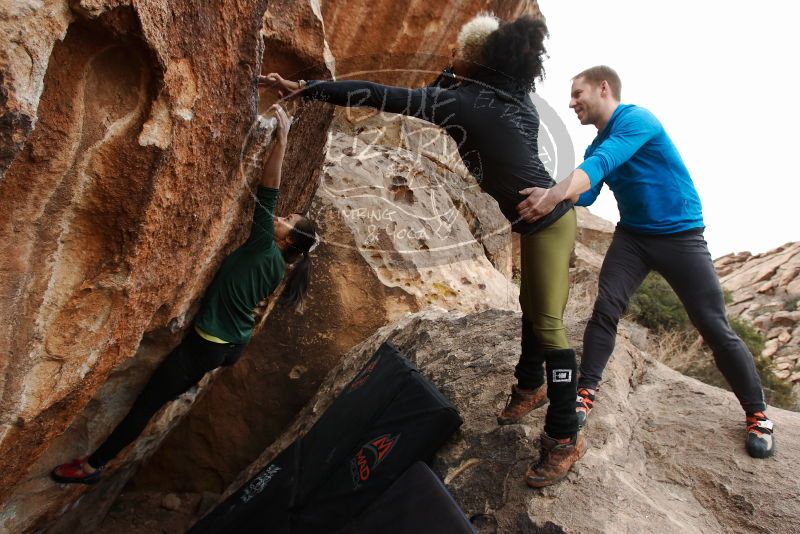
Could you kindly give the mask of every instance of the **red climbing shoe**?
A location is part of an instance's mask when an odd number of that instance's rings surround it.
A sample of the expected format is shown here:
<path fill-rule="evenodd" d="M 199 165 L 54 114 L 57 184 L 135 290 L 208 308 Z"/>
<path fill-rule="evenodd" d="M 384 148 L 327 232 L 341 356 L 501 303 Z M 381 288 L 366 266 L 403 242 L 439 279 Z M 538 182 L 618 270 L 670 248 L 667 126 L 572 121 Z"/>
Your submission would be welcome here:
<path fill-rule="evenodd" d="M 104 467 L 97 468 L 89 474 L 85 469 L 87 462 L 87 458 L 77 458 L 68 463 L 62 464 L 53 469 L 51 473 L 52 479 L 60 483 L 71 483 L 94 484 L 99 481 Z"/>

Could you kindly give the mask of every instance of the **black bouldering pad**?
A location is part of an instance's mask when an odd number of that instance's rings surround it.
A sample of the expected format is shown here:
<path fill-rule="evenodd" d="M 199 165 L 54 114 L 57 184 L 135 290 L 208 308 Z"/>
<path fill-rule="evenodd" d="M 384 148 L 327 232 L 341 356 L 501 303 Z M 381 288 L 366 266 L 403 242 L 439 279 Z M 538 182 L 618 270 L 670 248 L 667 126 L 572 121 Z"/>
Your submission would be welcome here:
<path fill-rule="evenodd" d="M 385 342 L 306 435 L 299 438 L 232 495 L 196 524 L 189 532 L 196 534 L 231 532 L 319 533 L 336 532 L 363 511 L 416 461 L 429 459 L 463 422 L 452 404 L 391 344 Z"/>

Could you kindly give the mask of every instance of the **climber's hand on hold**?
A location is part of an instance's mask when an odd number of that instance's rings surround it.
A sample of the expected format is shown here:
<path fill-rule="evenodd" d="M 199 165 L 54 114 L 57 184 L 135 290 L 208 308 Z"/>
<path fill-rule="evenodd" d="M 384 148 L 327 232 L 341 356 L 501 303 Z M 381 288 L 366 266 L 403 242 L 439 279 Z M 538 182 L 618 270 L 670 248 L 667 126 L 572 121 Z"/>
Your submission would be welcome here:
<path fill-rule="evenodd" d="M 282 77 L 277 73 L 270 73 L 265 76 L 261 74 L 258 79 L 258 85 L 261 87 L 276 88 L 279 95 L 283 98 L 292 98 L 297 95 L 302 88 L 301 83 L 295 81 L 287 80 Z"/>

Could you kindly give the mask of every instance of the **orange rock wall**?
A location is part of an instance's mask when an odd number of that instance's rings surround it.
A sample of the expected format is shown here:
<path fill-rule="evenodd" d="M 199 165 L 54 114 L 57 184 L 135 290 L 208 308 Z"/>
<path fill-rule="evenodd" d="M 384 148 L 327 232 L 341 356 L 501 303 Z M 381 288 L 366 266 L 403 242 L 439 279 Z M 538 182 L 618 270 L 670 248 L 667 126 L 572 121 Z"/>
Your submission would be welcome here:
<path fill-rule="evenodd" d="M 329 44 L 336 61 L 336 72 L 339 77 L 367 78 L 371 80 L 400 85 L 417 85 L 429 82 L 449 61 L 452 49 L 461 26 L 479 12 L 492 12 L 503 19 L 512 19 L 524 14 L 542 16 L 535 0 L 483 0 L 464 2 L 433 2 L 422 0 L 381 1 L 357 0 L 343 1 L 322 1 L 322 12 Z"/>
<path fill-rule="evenodd" d="M 248 0 L 207 4 L 112 0 L 46 2 L 40 10 L 14 4 L 0 18 L 0 89 L 0 172 L 0 240 L 4 246 L 0 261 L 0 445 L 0 531 L 21 531 L 44 527 L 61 514 L 61 528 L 90 528 L 86 523 L 70 523 L 63 513 L 87 488 L 59 488 L 46 478 L 51 465 L 91 451 L 123 415 L 154 367 L 179 340 L 224 255 L 246 236 L 252 205 L 250 192 L 271 135 L 271 126 L 255 121 L 260 99 L 254 82 L 273 48 L 275 61 L 298 68 L 323 65 L 323 27 L 309 4 L 269 3 L 294 25 L 265 30 L 266 0 Z M 285 190 L 278 211 L 305 211 L 313 196 L 331 111 L 321 104 L 307 107 L 294 125 L 284 169 Z M 188 406 L 175 405 L 150 426 L 149 439 L 140 440 L 103 491 L 108 505 L 143 457 L 151 452 Z"/>

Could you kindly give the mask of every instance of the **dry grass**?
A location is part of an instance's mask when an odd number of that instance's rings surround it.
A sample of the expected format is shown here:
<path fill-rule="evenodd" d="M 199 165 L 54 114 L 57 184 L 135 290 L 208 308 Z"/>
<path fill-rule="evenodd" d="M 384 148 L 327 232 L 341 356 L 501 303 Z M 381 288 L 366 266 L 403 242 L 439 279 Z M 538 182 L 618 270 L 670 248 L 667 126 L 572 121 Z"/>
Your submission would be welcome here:
<path fill-rule="evenodd" d="M 651 332 L 649 337 L 650 353 L 655 359 L 684 374 L 708 384 L 728 390 L 731 389 L 716 366 L 711 352 L 695 332 L 683 330 L 671 331 Z M 795 411 L 800 411 L 800 400 L 792 391 L 791 385 L 773 375 L 771 361 L 760 357 L 755 359 L 756 366 L 760 376 L 768 404 Z"/>
<path fill-rule="evenodd" d="M 683 331 L 663 331 L 659 333 L 650 333 L 651 353 L 657 360 L 683 373 L 698 362 L 708 358 L 704 352 L 697 336 Z"/>

